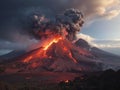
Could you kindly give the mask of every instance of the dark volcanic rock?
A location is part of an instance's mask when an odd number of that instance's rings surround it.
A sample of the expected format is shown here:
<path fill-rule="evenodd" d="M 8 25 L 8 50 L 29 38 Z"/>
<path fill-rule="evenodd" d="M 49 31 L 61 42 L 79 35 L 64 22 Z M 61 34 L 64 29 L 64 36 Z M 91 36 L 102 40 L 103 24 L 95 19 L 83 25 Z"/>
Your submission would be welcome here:
<path fill-rule="evenodd" d="M 86 40 L 80 39 L 79 40 L 75 42 L 75 45 L 79 47 L 83 48 L 87 50 L 88 50 L 92 47 L 87 43 L 89 42 L 84 41 Z"/>

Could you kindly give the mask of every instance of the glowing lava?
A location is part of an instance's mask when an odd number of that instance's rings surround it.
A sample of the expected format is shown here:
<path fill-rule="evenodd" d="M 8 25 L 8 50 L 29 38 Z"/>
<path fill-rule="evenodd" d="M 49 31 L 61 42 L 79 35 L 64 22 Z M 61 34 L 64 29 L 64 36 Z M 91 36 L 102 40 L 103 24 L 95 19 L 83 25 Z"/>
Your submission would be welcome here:
<path fill-rule="evenodd" d="M 58 56 L 58 53 L 62 53 L 60 54 L 59 55 L 61 55 L 61 57 L 65 55 L 65 56 L 69 57 L 69 59 L 73 61 L 75 63 L 77 63 L 77 61 L 73 56 L 71 51 L 69 47 L 69 43 L 65 42 L 67 40 L 64 40 L 64 38 L 62 36 L 58 35 L 55 36 L 49 39 L 42 43 L 42 48 L 41 48 L 36 51 L 32 53 L 23 60 L 24 63 L 28 63 L 32 60 L 34 60 L 33 63 L 35 63 L 35 60 L 41 59 L 41 60 L 45 58 L 52 58 L 52 56 L 47 54 L 48 50 L 50 47 L 50 45 L 51 47 L 53 43 L 58 43 L 58 49 L 55 49 L 55 54 L 57 54 Z M 37 65 L 35 64 L 31 65 L 34 67 Z M 60 41 L 62 42 L 59 42 Z"/>
<path fill-rule="evenodd" d="M 30 57 L 25 58 L 23 62 L 27 63 L 28 62 L 34 57 L 32 56 L 28 56 Z"/>
<path fill-rule="evenodd" d="M 63 49 L 64 51 L 68 53 L 68 56 L 72 59 L 74 63 L 77 63 L 76 59 L 73 58 L 72 53 L 67 49 L 68 48 L 64 46 Z"/>
<path fill-rule="evenodd" d="M 62 40 L 62 37 L 58 37 L 60 38 L 54 38 L 49 44 L 48 42 L 48 46 L 47 44 L 43 49 L 43 50 L 47 50 L 53 43 L 56 43 L 60 40 Z"/>
<path fill-rule="evenodd" d="M 28 63 L 30 60 L 38 58 L 43 58 L 47 56 L 46 53 L 46 52 L 50 46 L 54 43 L 56 43 L 60 41 L 61 39 L 62 41 L 62 37 L 58 35 L 55 36 L 55 37 L 49 40 L 45 43 L 43 43 L 43 48 L 42 49 L 38 49 L 40 50 L 34 53 L 28 57 L 26 57 L 23 61 L 24 63 Z"/>
<path fill-rule="evenodd" d="M 66 80 L 65 83 L 69 83 L 69 80 Z"/>
<path fill-rule="evenodd" d="M 69 57 L 74 61 L 72 62 L 77 63 L 76 59 L 74 59 L 70 51 L 69 53 Z"/>

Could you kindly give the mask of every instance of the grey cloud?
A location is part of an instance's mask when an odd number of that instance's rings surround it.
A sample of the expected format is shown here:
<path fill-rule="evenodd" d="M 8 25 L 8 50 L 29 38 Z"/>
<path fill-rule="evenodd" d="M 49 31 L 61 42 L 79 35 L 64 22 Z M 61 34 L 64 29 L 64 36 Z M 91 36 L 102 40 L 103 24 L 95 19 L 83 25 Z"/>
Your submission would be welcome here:
<path fill-rule="evenodd" d="M 89 20 L 94 19 L 99 19 L 104 18 L 111 19 L 119 15 L 120 11 L 119 10 L 120 0 L 0 0 L 0 39 L 8 40 L 9 41 L 13 41 L 13 37 L 15 34 L 15 32 L 17 32 L 21 33 L 21 36 L 27 33 L 26 28 L 24 30 L 23 27 L 27 27 L 29 21 L 28 16 L 34 13 L 41 13 L 45 14 L 45 16 L 49 17 L 53 17 L 57 14 L 63 13 L 62 12 L 66 9 L 71 8 L 75 8 L 79 9 L 83 12 L 86 19 Z"/>
<path fill-rule="evenodd" d="M 14 50 L 15 49 L 16 50 L 25 49 L 26 47 L 25 43 L 24 45 L 21 43 L 15 43 L 7 41 L 0 41 L 0 50 L 5 49 L 3 50 L 8 50 L 6 49 L 10 50 Z"/>
<path fill-rule="evenodd" d="M 40 39 L 44 37 L 45 39 L 45 37 L 49 38 L 52 34 L 52 36 L 55 35 L 60 35 L 64 37 L 65 38 L 66 38 L 71 41 L 76 39 L 76 33 L 80 31 L 80 29 L 82 26 L 84 22 L 83 19 L 83 14 L 77 9 L 72 9 L 74 8 L 65 10 L 65 12 L 63 14 L 59 15 L 56 16 L 54 21 L 49 19 L 47 19 L 43 16 L 34 15 L 33 20 L 33 27 L 31 32 L 34 32 L 32 33 L 36 38 L 36 36 Z"/>

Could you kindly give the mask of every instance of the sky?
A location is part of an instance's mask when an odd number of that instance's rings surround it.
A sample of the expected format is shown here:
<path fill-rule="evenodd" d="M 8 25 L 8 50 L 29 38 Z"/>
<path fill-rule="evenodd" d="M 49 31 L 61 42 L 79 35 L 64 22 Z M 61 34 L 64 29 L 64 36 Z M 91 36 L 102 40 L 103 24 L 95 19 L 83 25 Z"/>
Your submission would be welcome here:
<path fill-rule="evenodd" d="M 23 26 L 27 26 L 27 22 L 30 19 L 27 17 L 33 13 L 40 13 L 44 14 L 49 17 L 53 17 L 57 14 L 61 13 L 62 12 L 66 9 L 72 8 L 76 8 L 82 11 L 84 15 L 85 24 L 83 26 L 80 33 L 77 36 L 85 39 L 91 44 L 97 47 L 112 53 L 120 55 L 120 9 L 120 0 L 0 0 L 0 46 L 0 55 L 2 55 L 12 51 L 13 50 L 20 49 L 18 50 L 24 49 L 35 42 L 37 42 L 32 38 L 30 38 L 28 34 L 26 29 L 23 29 Z"/>
<path fill-rule="evenodd" d="M 109 52 L 113 53 L 117 55 L 120 55 L 120 24 L 119 26 L 120 22 L 120 15 L 116 16 L 115 18 L 108 20 L 104 19 L 96 21 L 89 25 L 84 26 L 82 29 L 81 34 L 84 34 L 82 35 L 78 35 L 82 38 L 88 40 L 88 43 L 89 41 L 92 45 L 102 49 Z"/>
<path fill-rule="evenodd" d="M 111 39 L 109 40 L 114 39 L 120 39 L 120 24 L 119 26 L 120 22 L 120 15 L 118 15 L 118 16 L 110 20 L 101 20 L 93 22 L 91 25 L 87 26 L 84 27 L 82 31 L 82 33 L 88 34 L 93 37 L 97 39 L 104 39 L 108 40 Z"/>

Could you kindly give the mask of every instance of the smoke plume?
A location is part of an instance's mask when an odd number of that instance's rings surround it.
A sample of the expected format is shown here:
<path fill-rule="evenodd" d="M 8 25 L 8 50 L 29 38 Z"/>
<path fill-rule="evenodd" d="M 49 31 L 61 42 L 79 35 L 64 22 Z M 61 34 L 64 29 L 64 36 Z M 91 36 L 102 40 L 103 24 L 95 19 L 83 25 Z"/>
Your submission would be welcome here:
<path fill-rule="evenodd" d="M 33 35 L 37 38 L 41 39 L 43 38 L 47 38 L 54 35 L 58 34 L 65 38 L 66 38 L 71 41 L 76 39 L 76 33 L 80 31 L 80 29 L 82 26 L 84 22 L 83 19 L 83 15 L 79 10 L 75 9 L 70 9 L 66 10 L 63 14 L 59 15 L 56 16 L 54 20 L 52 20 L 48 19 L 43 16 L 34 15 L 33 18 L 33 20 L 32 31 L 31 31 Z"/>
<path fill-rule="evenodd" d="M 11 36 L 10 37 L 9 32 L 13 32 L 17 30 L 13 28 L 14 27 L 19 28 L 17 31 L 19 32 L 22 31 L 22 32 L 27 31 L 22 29 L 20 27 L 24 26 L 20 24 L 18 24 L 22 21 L 20 20 L 23 19 L 25 20 L 27 18 L 24 16 L 29 16 L 29 14 L 35 12 L 39 12 L 44 14 L 48 17 L 54 17 L 55 15 L 60 13 L 67 9 L 72 8 L 76 8 L 83 12 L 84 14 L 85 19 L 89 20 L 91 20 L 89 21 L 103 18 L 110 19 L 111 19 L 119 15 L 120 11 L 119 9 L 120 7 L 120 0 L 34 0 L 17 0 L 19 1 L 13 0 L 1 0 L 0 3 L 0 12 L 1 10 L 0 19 L 0 37 L 1 39 L 5 39 L 10 40 Z M 24 25 L 25 26 L 26 26 L 25 24 Z"/>
<path fill-rule="evenodd" d="M 19 35 L 19 38 L 23 38 L 22 37 L 22 35 L 28 33 L 30 28 L 24 29 L 21 27 L 28 27 L 29 23 L 28 24 L 29 20 L 28 18 L 29 16 L 30 15 L 34 13 L 41 13 L 45 15 L 46 17 L 54 19 L 55 15 L 65 12 L 63 11 L 70 8 L 75 8 L 80 10 L 84 14 L 85 20 L 89 20 L 90 22 L 93 20 L 104 18 L 109 20 L 119 15 L 120 11 L 119 9 L 120 7 L 120 0 L 17 0 L 19 1 L 13 0 L 1 0 L 0 3 L 0 12 L 1 10 L 0 19 L 0 39 L 3 40 L 12 42 L 13 41 L 13 37 L 15 34 L 14 32 L 20 33 L 21 35 L 21 37 Z M 68 35 L 65 36 L 70 39 L 76 38 L 75 37 L 76 30 L 70 31 L 72 30 L 68 29 L 66 30 L 68 34 Z M 57 16 L 56 20 L 57 19 L 59 23 L 61 23 L 62 22 L 58 19 L 57 18 L 60 18 L 65 16 L 68 18 L 70 16 L 63 15 L 61 16 Z M 67 24 L 66 26 L 65 20 L 62 19 L 63 27 L 66 29 Z M 72 20 L 72 28 L 74 28 L 76 27 L 77 23 L 76 25 Z M 44 20 L 45 23 L 51 22 L 51 20 Z M 69 29 L 71 26 L 69 23 L 68 25 Z M 62 26 L 56 25 L 60 28 Z M 38 14 L 36 17 L 40 17 Z M 37 37 L 41 38 L 40 37 L 39 34 Z M 18 40 L 14 42 L 19 42 L 19 40 Z M 52 23 L 54 21 L 53 19 Z M 84 21 L 87 22 L 89 21 Z M 71 21 L 70 22 L 71 24 Z M 74 26 L 75 24 L 75 27 Z M 78 26 L 79 28 L 79 25 Z"/>

